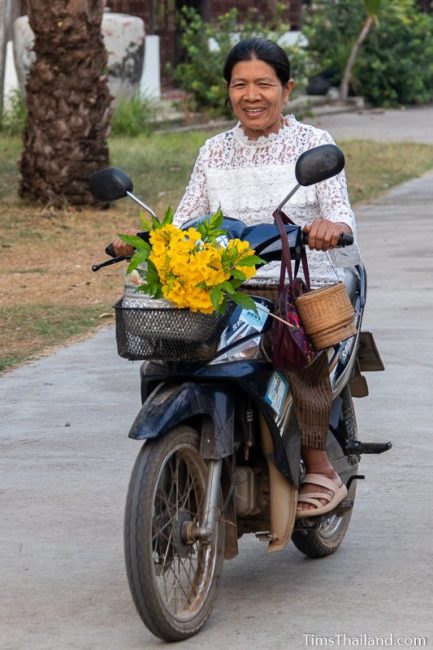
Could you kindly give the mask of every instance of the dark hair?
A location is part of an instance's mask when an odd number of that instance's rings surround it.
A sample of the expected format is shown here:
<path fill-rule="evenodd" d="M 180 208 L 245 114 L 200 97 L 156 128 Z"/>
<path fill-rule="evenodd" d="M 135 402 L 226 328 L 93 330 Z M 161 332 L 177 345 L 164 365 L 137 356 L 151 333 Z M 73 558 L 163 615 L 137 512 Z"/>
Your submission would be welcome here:
<path fill-rule="evenodd" d="M 264 62 L 271 66 L 274 70 L 282 85 L 285 86 L 290 79 L 290 62 L 286 53 L 281 47 L 271 40 L 263 38 L 249 38 L 241 41 L 234 46 L 229 53 L 225 62 L 223 73 L 224 79 L 230 84 L 233 69 L 236 64 L 243 61 L 247 61 L 255 58 Z"/>

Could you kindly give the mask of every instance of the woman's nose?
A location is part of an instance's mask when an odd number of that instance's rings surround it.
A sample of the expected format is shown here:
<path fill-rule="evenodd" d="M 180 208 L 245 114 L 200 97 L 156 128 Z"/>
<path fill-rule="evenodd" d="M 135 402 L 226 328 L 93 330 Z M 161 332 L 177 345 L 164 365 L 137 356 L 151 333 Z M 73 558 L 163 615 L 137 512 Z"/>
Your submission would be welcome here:
<path fill-rule="evenodd" d="M 245 98 L 250 101 L 253 101 L 258 98 L 259 94 L 258 89 L 256 86 L 252 85 L 246 87 L 245 94 Z"/>

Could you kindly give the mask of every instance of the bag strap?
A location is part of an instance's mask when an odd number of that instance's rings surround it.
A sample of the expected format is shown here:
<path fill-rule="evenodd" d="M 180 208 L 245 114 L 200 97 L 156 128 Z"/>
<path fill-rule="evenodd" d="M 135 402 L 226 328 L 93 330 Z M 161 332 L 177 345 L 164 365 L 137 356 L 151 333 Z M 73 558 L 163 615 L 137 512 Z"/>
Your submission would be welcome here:
<path fill-rule="evenodd" d="M 284 227 L 284 223 L 292 225 L 296 225 L 292 220 L 279 209 L 278 209 L 273 212 L 273 217 L 277 226 L 281 238 L 282 246 L 282 255 L 280 276 L 279 289 L 281 290 L 284 286 L 284 278 L 286 269 L 288 274 L 290 287 L 294 290 L 294 280 L 296 277 L 299 270 L 300 262 L 302 265 L 307 291 L 310 291 L 311 287 L 309 269 L 305 248 L 302 249 L 301 258 L 295 261 L 295 265 L 294 276 L 292 270 L 292 262 L 290 252 L 290 248 L 287 239 L 287 234 Z"/>

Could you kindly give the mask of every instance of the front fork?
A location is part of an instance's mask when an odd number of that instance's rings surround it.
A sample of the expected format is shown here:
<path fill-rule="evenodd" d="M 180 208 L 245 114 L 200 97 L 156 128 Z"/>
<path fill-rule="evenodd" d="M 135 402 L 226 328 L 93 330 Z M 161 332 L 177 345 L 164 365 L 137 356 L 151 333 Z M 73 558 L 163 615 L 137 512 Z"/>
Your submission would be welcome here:
<path fill-rule="evenodd" d="M 220 485 L 223 459 L 213 460 L 208 461 L 208 476 L 203 506 L 203 512 L 202 519 L 198 527 L 191 522 L 186 522 L 186 527 L 185 531 L 187 543 L 193 543 L 198 540 L 202 543 L 207 544 L 212 543 L 214 535 L 218 513 L 220 497 Z"/>

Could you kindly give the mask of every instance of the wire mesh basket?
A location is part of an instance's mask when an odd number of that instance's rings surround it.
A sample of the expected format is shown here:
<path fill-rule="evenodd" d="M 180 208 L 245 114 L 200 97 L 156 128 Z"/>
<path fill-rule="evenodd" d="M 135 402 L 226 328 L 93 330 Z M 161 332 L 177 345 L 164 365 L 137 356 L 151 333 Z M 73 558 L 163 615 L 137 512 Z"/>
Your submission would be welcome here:
<path fill-rule="evenodd" d="M 183 360 L 196 361 L 212 359 L 216 352 L 220 336 L 229 319 L 231 311 L 229 308 L 224 315 L 218 313 L 204 314 L 174 307 L 172 303 L 162 299 L 152 299 L 145 295 L 135 294 L 134 297 L 124 297 L 115 304 L 116 322 L 116 337 L 119 356 L 132 360 L 143 360 L 148 359 L 172 361 Z"/>

